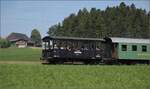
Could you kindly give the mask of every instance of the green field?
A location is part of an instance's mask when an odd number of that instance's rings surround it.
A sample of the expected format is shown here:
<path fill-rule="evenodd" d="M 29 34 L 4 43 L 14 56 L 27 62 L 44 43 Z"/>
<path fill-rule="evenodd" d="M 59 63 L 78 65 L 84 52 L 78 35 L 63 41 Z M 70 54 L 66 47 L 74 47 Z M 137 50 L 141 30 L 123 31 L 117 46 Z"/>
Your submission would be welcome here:
<path fill-rule="evenodd" d="M 150 89 L 150 66 L 148 65 L 96 65 L 44 65 L 40 64 L 39 57 L 40 59 L 41 53 L 41 49 L 37 49 L 25 48 L 21 49 L 15 48 L 9 48 L 7 49 L 0 49 L 0 89 Z"/>
<path fill-rule="evenodd" d="M 31 64 L 0 64 L 0 89 L 150 89 L 150 67 L 146 65 L 127 66 L 123 65 L 122 66 L 118 66 L 112 65 L 114 66 L 98 65 L 51 65 Z"/>
<path fill-rule="evenodd" d="M 26 48 L 8 48 L 4 49 L 0 49 L 0 61 L 39 61 L 40 59 L 41 53 L 41 49 Z"/>

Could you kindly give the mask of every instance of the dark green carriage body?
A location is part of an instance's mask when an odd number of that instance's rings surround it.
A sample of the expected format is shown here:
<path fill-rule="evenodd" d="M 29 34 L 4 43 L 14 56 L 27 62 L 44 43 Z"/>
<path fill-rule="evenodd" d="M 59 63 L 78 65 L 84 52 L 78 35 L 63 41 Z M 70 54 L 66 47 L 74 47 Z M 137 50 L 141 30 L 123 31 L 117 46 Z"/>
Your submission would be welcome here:
<path fill-rule="evenodd" d="M 138 43 L 118 43 L 118 51 L 117 49 L 118 53 L 117 51 L 118 55 L 118 59 L 125 59 L 136 60 L 134 59 L 139 60 L 150 60 L 150 44 Z M 122 45 L 127 45 L 127 50 L 126 51 L 122 51 Z M 146 48 L 146 51 L 142 51 L 142 46 L 146 46 L 147 50 Z M 135 51 L 131 50 L 134 49 L 131 47 L 136 46 L 137 48 L 137 50 Z"/>
<path fill-rule="evenodd" d="M 111 54 L 112 58 L 116 59 L 125 60 L 150 60 L 150 39 L 140 39 L 124 38 L 112 38 L 114 37 L 110 38 L 112 42 L 112 50 L 111 48 L 112 56 Z"/>

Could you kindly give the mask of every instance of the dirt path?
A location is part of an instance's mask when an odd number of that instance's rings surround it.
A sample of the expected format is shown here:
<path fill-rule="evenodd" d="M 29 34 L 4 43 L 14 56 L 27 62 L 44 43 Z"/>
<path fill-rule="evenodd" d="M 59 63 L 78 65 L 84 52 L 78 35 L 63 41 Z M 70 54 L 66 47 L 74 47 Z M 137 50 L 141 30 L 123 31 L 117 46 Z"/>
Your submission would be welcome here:
<path fill-rule="evenodd" d="M 0 64 L 41 64 L 41 62 L 39 61 L 0 61 Z"/>

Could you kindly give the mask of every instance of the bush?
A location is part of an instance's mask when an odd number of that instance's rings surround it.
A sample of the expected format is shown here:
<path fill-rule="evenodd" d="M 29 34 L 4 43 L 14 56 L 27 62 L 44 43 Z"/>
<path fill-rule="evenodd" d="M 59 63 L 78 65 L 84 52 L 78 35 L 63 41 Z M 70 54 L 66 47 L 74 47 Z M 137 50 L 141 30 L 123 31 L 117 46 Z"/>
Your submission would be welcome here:
<path fill-rule="evenodd" d="M 8 40 L 4 39 L 0 39 L 0 48 L 7 48 L 11 46 L 11 44 Z"/>

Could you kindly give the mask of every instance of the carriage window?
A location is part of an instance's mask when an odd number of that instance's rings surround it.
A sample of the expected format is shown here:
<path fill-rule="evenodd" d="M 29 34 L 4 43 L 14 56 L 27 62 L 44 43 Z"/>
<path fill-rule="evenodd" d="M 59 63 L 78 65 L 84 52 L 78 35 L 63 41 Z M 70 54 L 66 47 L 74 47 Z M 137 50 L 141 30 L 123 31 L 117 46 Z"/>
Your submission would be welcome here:
<path fill-rule="evenodd" d="M 143 44 L 142 48 L 142 52 L 147 52 L 147 46 L 144 46 Z"/>
<path fill-rule="evenodd" d="M 127 51 L 127 45 L 122 45 L 122 51 Z"/>
<path fill-rule="evenodd" d="M 132 51 L 137 51 L 137 46 L 136 45 L 132 45 Z"/>
<path fill-rule="evenodd" d="M 49 43 L 49 48 L 52 49 L 53 47 L 53 43 L 51 39 Z"/>
<path fill-rule="evenodd" d="M 48 46 L 48 42 L 42 42 L 42 49 L 48 49 L 49 47 Z"/>

